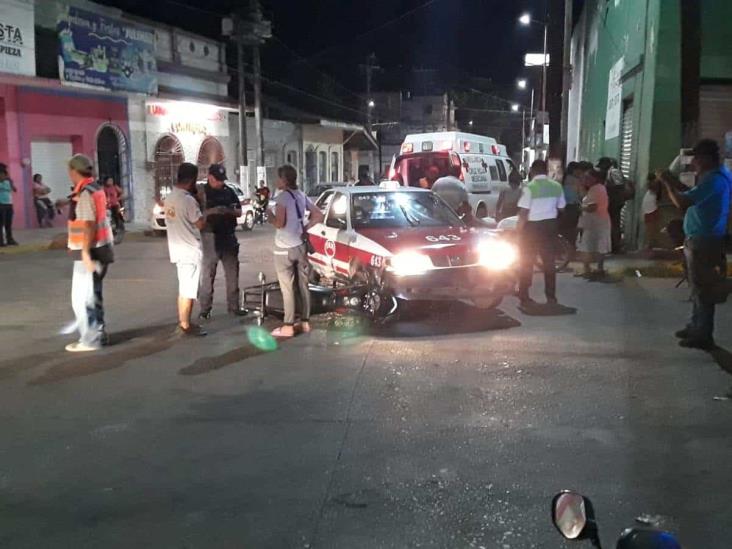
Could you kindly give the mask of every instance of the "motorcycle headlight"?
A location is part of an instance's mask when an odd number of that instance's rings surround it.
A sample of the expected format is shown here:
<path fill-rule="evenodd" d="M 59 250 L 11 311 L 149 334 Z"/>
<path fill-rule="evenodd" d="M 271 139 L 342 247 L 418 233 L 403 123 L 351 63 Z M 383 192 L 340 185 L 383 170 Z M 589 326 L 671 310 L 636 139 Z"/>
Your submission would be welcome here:
<path fill-rule="evenodd" d="M 508 269 L 516 263 L 518 259 L 518 251 L 516 247 L 510 243 L 499 239 L 490 239 L 484 241 L 479 245 L 480 263 L 483 266 L 494 271 L 500 271 Z"/>
<path fill-rule="evenodd" d="M 432 262 L 428 256 L 417 252 L 403 252 L 393 256 L 390 260 L 390 270 L 398 276 L 420 275 L 433 268 Z"/>

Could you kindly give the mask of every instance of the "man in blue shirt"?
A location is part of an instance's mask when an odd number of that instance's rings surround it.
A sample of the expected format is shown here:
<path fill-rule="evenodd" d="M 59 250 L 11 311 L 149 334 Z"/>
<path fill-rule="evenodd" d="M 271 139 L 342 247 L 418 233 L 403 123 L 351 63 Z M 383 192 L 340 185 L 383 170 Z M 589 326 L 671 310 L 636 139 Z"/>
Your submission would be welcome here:
<path fill-rule="evenodd" d="M 709 350 L 715 349 L 713 336 L 715 305 L 726 301 L 725 281 L 726 275 L 726 261 L 725 248 L 732 190 L 732 174 L 721 164 L 719 146 L 714 140 L 705 139 L 700 141 L 694 149 L 693 165 L 698 177 L 696 187 L 682 193 L 673 177 L 666 171 L 661 176 L 671 199 L 678 208 L 686 211 L 684 221 L 685 242 L 684 249 L 689 280 L 692 290 L 693 309 L 691 319 L 687 327 L 676 334 L 682 347 Z"/>

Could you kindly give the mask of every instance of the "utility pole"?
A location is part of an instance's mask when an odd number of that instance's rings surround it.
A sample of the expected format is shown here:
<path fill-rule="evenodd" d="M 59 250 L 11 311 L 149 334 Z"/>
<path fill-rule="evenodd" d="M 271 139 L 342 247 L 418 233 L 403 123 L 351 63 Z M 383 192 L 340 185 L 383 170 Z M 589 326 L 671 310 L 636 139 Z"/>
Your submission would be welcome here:
<path fill-rule="evenodd" d="M 562 93 L 561 135 L 560 133 L 561 151 L 561 157 L 565 165 L 567 161 L 568 151 L 568 140 L 569 95 L 572 84 L 571 47 L 572 32 L 573 12 L 573 0 L 565 0 L 564 19 L 563 52 L 563 70 Z"/>
<path fill-rule="evenodd" d="M 261 66 L 260 43 L 256 42 L 252 47 L 254 80 L 254 96 L 256 143 L 256 164 L 258 169 L 265 167 L 264 150 L 263 122 L 262 115 L 261 86 L 262 82 L 261 77 Z M 261 7 L 258 0 L 250 0 L 250 7 L 252 20 L 255 25 L 260 25 L 263 21 Z"/>
<path fill-rule="evenodd" d="M 371 53 L 366 60 L 366 64 L 360 66 L 365 70 L 366 78 L 366 96 L 367 118 L 367 128 L 370 133 L 372 131 L 373 119 L 373 110 L 375 107 L 372 96 L 372 83 L 373 71 L 382 69 L 376 65 L 377 61 L 375 53 Z"/>
<path fill-rule="evenodd" d="M 241 30 L 240 19 L 238 15 L 234 14 L 232 18 L 234 29 L 237 52 L 237 63 L 238 79 L 239 101 L 239 162 L 240 170 L 248 170 L 248 157 L 246 119 L 246 87 L 244 56 L 244 47 Z"/>

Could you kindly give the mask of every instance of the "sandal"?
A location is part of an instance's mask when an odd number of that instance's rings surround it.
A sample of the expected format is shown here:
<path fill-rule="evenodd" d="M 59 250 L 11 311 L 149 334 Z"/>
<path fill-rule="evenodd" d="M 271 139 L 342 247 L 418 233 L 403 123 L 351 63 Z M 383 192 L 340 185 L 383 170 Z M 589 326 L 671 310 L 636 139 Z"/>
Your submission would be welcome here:
<path fill-rule="evenodd" d="M 295 330 L 300 332 L 304 334 L 309 334 L 312 330 L 312 328 L 309 321 L 301 321 L 303 322 L 299 323 L 295 326 Z"/>
<path fill-rule="evenodd" d="M 276 338 L 283 339 L 289 339 L 295 336 L 295 334 L 284 334 L 283 331 L 284 325 L 283 327 L 279 327 L 272 330 L 271 335 Z"/>

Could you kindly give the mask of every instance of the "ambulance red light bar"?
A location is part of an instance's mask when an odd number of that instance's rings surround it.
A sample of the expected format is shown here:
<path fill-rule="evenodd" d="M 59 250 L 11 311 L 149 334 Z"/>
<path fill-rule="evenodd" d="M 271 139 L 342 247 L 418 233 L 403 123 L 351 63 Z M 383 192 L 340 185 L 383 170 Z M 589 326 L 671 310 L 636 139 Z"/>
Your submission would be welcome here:
<path fill-rule="evenodd" d="M 408 154 L 413 152 L 414 150 L 414 144 L 412 143 L 405 143 L 402 145 L 401 152 L 403 154 Z"/>
<path fill-rule="evenodd" d="M 500 155 L 500 147 L 497 145 L 492 145 L 491 148 L 492 154 L 495 155 Z"/>
<path fill-rule="evenodd" d="M 471 144 L 469 141 L 465 141 L 463 144 L 463 148 L 466 153 L 469 153 L 471 150 Z"/>

